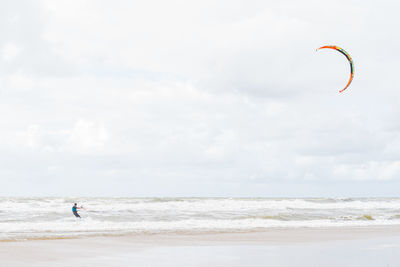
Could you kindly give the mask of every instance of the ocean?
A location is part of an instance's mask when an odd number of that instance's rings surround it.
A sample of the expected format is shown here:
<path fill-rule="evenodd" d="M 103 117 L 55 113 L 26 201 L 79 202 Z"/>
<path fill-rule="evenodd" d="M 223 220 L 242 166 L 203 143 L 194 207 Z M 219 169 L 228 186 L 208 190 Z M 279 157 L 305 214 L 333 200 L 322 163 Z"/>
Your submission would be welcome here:
<path fill-rule="evenodd" d="M 15 240 L 65 238 L 84 236 L 120 235 L 129 234 L 186 233 L 207 233 L 224 232 L 228 233 L 261 231 L 275 228 L 358 227 L 400 225 L 400 198 L 247 198 L 10 198 L 2 197 L 0 201 L 0 241 Z M 74 202 L 86 209 L 78 210 L 82 218 L 78 219 L 74 217 L 71 210 Z"/>

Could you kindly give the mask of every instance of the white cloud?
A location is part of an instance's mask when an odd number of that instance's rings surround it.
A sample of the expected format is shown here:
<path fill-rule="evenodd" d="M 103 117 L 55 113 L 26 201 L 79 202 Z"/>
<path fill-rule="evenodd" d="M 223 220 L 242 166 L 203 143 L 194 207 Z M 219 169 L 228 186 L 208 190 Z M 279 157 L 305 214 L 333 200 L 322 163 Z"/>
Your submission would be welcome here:
<path fill-rule="evenodd" d="M 103 150 L 105 145 L 109 138 L 109 134 L 106 128 L 101 124 L 81 119 L 78 121 L 70 132 L 68 138 L 68 147 L 72 147 L 72 151 L 76 151 L 80 153 L 95 153 Z"/>
<path fill-rule="evenodd" d="M 380 162 L 374 161 L 370 161 L 362 164 L 347 164 L 339 165 L 334 169 L 335 174 L 338 179 L 345 179 L 361 181 L 376 180 L 380 181 L 395 180 L 399 180 L 400 168 L 400 161 Z"/>
<path fill-rule="evenodd" d="M 19 132 L 17 133 L 17 137 L 20 137 L 22 142 L 22 143 L 31 148 L 33 148 L 37 146 L 39 141 L 38 139 L 40 136 L 40 127 L 37 125 L 29 125 L 25 131 L 23 132 Z"/>
<path fill-rule="evenodd" d="M 16 135 L 18 143 L 29 148 L 38 151 L 52 152 L 56 151 L 64 153 L 75 153 L 90 154 L 102 152 L 109 138 L 109 131 L 102 124 L 83 119 L 79 119 L 72 128 L 68 128 L 59 130 L 47 130 L 35 124 L 28 126 L 26 130 L 17 132 Z"/>
<path fill-rule="evenodd" d="M 11 43 L 8 43 L 3 47 L 2 52 L 2 56 L 3 60 L 9 61 L 15 58 L 20 52 L 20 50 L 15 44 Z"/>

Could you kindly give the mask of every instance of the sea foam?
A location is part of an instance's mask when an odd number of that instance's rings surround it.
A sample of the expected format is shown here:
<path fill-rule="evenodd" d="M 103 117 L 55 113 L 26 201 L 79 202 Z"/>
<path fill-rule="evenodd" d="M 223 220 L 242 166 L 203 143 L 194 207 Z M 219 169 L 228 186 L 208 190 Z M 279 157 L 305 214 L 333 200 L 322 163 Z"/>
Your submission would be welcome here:
<path fill-rule="evenodd" d="M 273 228 L 326 227 L 360 227 L 394 225 L 400 225 L 400 198 L 341 199 L 326 198 L 316 199 L 295 199 L 283 198 L 279 199 L 261 198 L 247 199 L 241 198 L 68 198 L 0 198 L 0 240 L 13 240 L 35 238 L 52 238 L 94 235 L 103 235 L 171 233 L 183 232 L 187 233 L 210 232 L 237 232 L 260 231 Z M 84 206 L 86 210 L 79 210 L 83 219 L 76 219 L 70 210 L 75 201 Z"/>

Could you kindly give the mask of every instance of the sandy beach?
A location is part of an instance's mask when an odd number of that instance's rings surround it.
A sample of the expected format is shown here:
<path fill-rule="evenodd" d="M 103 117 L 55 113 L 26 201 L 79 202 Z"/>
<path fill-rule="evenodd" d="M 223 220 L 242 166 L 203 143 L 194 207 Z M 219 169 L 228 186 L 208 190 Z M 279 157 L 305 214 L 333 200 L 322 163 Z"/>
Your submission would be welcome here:
<path fill-rule="evenodd" d="M 268 231 L 245 233 L 164 234 L 88 237 L 73 239 L 41 240 L 34 240 L 7 242 L 0 242 L 0 266 L 7 266 L 305 266 L 400 266 L 400 227 L 383 227 L 349 228 L 336 229 L 276 229 Z"/>

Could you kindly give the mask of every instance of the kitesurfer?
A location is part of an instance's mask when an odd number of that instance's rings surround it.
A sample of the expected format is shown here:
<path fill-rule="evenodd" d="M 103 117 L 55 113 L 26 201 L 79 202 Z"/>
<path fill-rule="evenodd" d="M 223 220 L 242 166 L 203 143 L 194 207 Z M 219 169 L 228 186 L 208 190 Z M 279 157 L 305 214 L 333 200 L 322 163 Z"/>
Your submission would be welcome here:
<path fill-rule="evenodd" d="M 77 203 L 74 203 L 74 206 L 72 207 L 72 211 L 76 218 L 81 218 L 77 211 L 77 210 L 83 208 L 81 207 L 77 207 Z"/>

